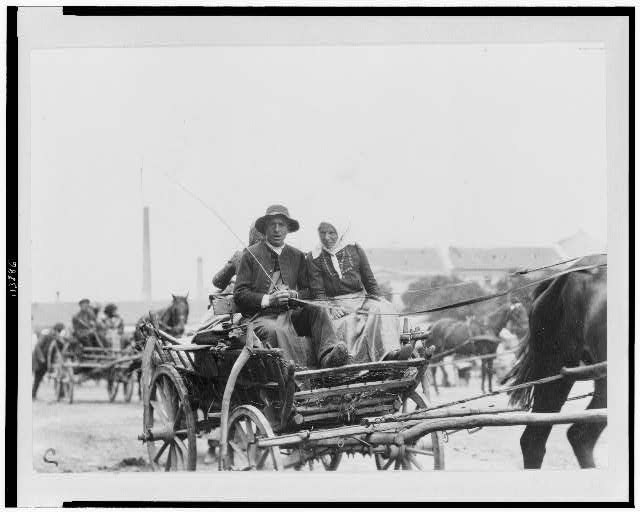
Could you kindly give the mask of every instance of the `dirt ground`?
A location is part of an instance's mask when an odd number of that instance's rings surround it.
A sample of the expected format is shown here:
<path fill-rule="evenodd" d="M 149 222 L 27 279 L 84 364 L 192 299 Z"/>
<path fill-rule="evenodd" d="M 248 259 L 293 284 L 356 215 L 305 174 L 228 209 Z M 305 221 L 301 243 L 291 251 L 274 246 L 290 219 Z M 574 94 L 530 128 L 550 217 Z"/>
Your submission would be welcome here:
<path fill-rule="evenodd" d="M 113 404 L 108 401 L 106 383 L 87 382 L 76 388 L 74 404 L 55 402 L 52 383 L 45 380 L 40 388 L 38 400 L 33 403 L 33 466 L 39 472 L 149 471 L 146 448 L 136 437 L 142 430 L 142 405 L 136 395 L 131 403 L 124 403 L 121 394 Z M 523 468 L 518 440 L 524 427 L 495 427 L 483 429 L 475 433 L 463 431 L 450 435 L 444 445 L 446 471 L 505 471 Z M 567 425 L 555 426 L 549 438 L 543 470 L 574 469 L 578 466 L 566 438 Z M 479 381 L 473 378 L 469 387 L 442 388 L 434 403 L 443 403 L 477 394 L 480 390 Z M 343 460 L 338 470 L 348 472 L 376 471 L 373 458 L 357 455 Z M 607 464 L 607 428 L 596 446 L 595 456 L 597 465 L 604 468 Z M 215 467 L 203 464 L 207 441 L 201 438 L 198 442 L 198 471 L 214 471 Z M 503 407 L 507 405 L 505 397 L 499 396 L 475 401 L 476 405 Z M 567 411 L 584 409 L 588 402 L 587 398 L 568 402 L 563 410 Z M 590 392 L 592 383 L 578 383 L 570 395 L 575 396 Z M 57 464 L 44 462 L 43 458 L 48 449 L 55 449 L 55 456 L 50 450 L 45 458 L 56 460 Z"/>

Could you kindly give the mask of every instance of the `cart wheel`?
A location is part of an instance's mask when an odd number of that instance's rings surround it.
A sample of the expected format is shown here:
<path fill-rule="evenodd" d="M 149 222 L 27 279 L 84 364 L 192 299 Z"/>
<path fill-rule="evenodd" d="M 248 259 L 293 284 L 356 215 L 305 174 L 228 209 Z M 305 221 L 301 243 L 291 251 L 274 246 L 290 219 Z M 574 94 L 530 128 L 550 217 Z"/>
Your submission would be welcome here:
<path fill-rule="evenodd" d="M 389 454 L 375 454 L 375 459 L 377 470 L 399 469 L 408 470 L 414 469 L 427 470 L 432 464 L 434 470 L 444 470 L 444 451 L 440 432 L 433 432 L 411 443 L 407 443 L 402 449 L 393 446 L 389 447 Z M 427 408 L 427 401 L 422 393 L 413 391 L 402 406 L 402 412 L 410 412 L 413 410 Z"/>
<path fill-rule="evenodd" d="M 196 467 L 196 434 L 195 419 L 183 379 L 173 367 L 162 365 L 158 369 L 152 380 L 144 402 L 144 432 L 152 435 L 152 439 L 146 441 L 150 462 L 153 469 L 169 471 L 182 470 L 194 471 Z"/>
<path fill-rule="evenodd" d="M 325 470 L 329 471 L 333 471 L 337 470 L 340 464 L 342 457 L 342 452 L 336 452 L 334 453 L 326 454 L 319 457 L 319 461 L 320 460 Z"/>
<path fill-rule="evenodd" d="M 234 470 L 282 470 L 283 466 L 278 446 L 259 449 L 256 443 L 256 438 L 269 438 L 274 436 L 271 426 L 260 410 L 250 405 L 243 405 L 235 408 L 229 418 L 227 458 L 224 468 Z"/>
<path fill-rule="evenodd" d="M 130 373 L 127 379 L 123 384 L 123 388 L 124 398 L 125 402 L 131 402 L 131 401 L 136 380 L 137 380 L 136 371 Z"/>
<path fill-rule="evenodd" d="M 140 382 L 141 400 L 146 401 L 152 378 L 154 375 L 156 368 L 161 364 L 155 351 L 156 346 L 161 346 L 159 341 L 153 336 L 148 336 L 142 355 L 141 362 L 141 378 Z"/>
<path fill-rule="evenodd" d="M 109 399 L 110 402 L 114 402 L 116 398 L 118 390 L 119 384 L 119 382 L 115 379 L 113 375 L 110 375 L 107 380 L 107 388 Z"/>

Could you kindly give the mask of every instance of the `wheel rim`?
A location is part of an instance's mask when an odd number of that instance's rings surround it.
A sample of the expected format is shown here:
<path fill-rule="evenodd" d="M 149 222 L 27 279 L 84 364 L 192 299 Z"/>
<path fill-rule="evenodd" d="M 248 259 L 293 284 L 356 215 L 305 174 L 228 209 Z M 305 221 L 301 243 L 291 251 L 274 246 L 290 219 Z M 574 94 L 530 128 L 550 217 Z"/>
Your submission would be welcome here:
<path fill-rule="evenodd" d="M 151 466 L 155 470 L 173 471 L 180 470 L 195 470 L 196 464 L 196 445 L 195 422 L 184 384 L 180 376 L 175 369 L 168 367 L 160 367 L 153 379 L 144 406 L 144 430 L 158 435 L 158 439 L 146 441 Z"/>
<path fill-rule="evenodd" d="M 441 432 L 433 432 L 402 447 L 390 447 L 388 454 L 374 454 L 377 470 L 427 470 L 431 469 L 438 470 L 444 470 L 444 453 L 442 445 Z M 421 393 L 414 391 L 403 404 L 401 412 L 410 412 L 417 409 L 423 409 L 427 407 L 427 401 Z"/>
<path fill-rule="evenodd" d="M 282 470 L 283 467 L 278 446 L 258 449 L 257 440 L 261 438 L 269 438 L 274 436 L 272 429 L 265 417 L 256 407 L 246 405 L 237 407 L 229 417 L 227 458 L 225 466 L 231 470 Z"/>

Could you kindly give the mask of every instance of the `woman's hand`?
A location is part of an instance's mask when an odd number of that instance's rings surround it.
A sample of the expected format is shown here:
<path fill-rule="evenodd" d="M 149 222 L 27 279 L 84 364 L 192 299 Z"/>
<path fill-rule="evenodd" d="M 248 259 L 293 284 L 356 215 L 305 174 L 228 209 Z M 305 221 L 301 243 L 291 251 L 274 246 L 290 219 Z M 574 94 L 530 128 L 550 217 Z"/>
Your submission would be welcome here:
<path fill-rule="evenodd" d="M 343 317 L 347 315 L 347 312 L 340 308 L 331 308 L 330 313 L 331 318 L 334 319 L 338 319 Z"/>

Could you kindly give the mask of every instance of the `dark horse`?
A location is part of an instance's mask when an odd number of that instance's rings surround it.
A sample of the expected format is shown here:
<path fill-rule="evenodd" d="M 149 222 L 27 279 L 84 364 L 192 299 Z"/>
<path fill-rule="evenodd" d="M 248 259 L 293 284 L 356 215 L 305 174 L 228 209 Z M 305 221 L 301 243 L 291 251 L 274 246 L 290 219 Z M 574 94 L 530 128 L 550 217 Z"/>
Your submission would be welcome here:
<path fill-rule="evenodd" d="M 140 318 L 136 324 L 134 335 L 134 343 L 141 351 L 145 338 L 141 330 L 143 323 L 151 321 L 151 315 L 153 315 L 158 324 L 159 328 L 170 335 L 178 337 L 183 335 L 185 331 L 185 327 L 188 320 L 189 311 L 188 298 L 188 292 L 186 296 L 177 296 L 172 294 L 172 302 L 168 307 L 148 313 Z"/>
<path fill-rule="evenodd" d="M 534 298 L 529 320 L 529 334 L 523 340 L 516 364 L 502 382 L 513 380 L 514 385 L 557 374 L 564 367 L 576 367 L 582 362 L 590 365 L 607 360 L 607 302 L 606 289 L 607 283 L 606 256 L 599 255 L 582 258 L 574 266 L 604 265 L 593 269 L 572 272 L 540 284 L 533 293 Z M 529 388 L 525 388 L 511 393 L 511 404 L 528 405 L 533 398 L 532 412 L 558 412 L 566 400 L 573 384 L 569 378 Z M 575 423 L 567 430 L 567 437 L 582 468 L 594 467 L 593 451 L 595 444 L 606 424 L 602 423 Z M 548 425 L 528 425 L 520 438 L 525 468 L 540 468 L 546 451 L 545 446 L 552 427 Z M 594 393 L 588 409 L 605 408 L 607 404 L 607 376 L 594 380 Z"/>
<path fill-rule="evenodd" d="M 474 317 L 470 317 L 464 322 L 449 318 L 444 318 L 435 322 L 430 329 L 429 343 L 433 344 L 436 348 L 435 354 L 451 351 L 457 356 L 476 356 L 495 355 L 500 341 L 498 337 L 500 331 L 506 326 L 514 311 L 524 307 L 519 303 L 513 304 L 509 302 L 486 316 L 484 320 L 480 321 Z M 490 392 L 492 389 L 493 362 L 495 358 L 486 358 L 481 360 L 481 386 L 484 393 L 486 380 Z M 434 366 L 431 369 L 434 387 L 437 393 L 436 372 L 438 367 Z M 448 386 L 448 378 L 443 368 L 444 382 Z"/>

